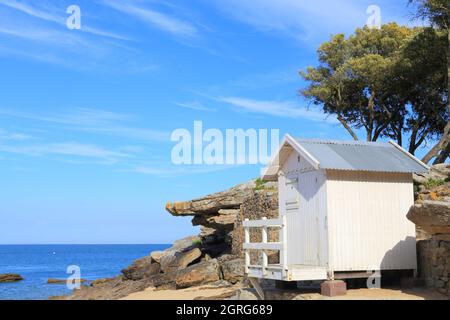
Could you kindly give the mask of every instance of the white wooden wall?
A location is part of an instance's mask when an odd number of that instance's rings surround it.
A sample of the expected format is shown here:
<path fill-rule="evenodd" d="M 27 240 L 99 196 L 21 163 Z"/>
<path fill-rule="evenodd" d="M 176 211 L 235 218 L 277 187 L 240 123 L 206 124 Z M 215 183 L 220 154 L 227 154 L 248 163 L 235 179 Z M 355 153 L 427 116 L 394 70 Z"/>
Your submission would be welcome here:
<path fill-rule="evenodd" d="M 280 215 L 287 214 L 288 261 L 288 265 L 327 266 L 328 260 L 328 241 L 325 228 L 326 218 L 326 178 L 324 172 L 315 170 L 306 160 L 298 156 L 299 155 L 293 150 L 282 167 L 281 174 L 279 181 L 279 187 Z"/>
<path fill-rule="evenodd" d="M 366 271 L 376 266 L 382 270 L 417 269 L 416 250 L 415 225 L 406 218 L 410 206 L 414 204 L 412 174 L 377 173 L 344 171 L 327 171 L 327 191 L 330 261 L 331 268 L 335 271 Z"/>

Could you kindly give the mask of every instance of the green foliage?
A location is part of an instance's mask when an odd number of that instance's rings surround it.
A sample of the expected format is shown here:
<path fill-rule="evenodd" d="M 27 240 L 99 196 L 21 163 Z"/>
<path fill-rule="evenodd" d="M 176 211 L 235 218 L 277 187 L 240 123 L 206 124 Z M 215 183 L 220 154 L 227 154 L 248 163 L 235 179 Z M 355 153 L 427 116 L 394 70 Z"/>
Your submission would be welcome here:
<path fill-rule="evenodd" d="M 267 183 L 260 178 L 258 178 L 255 182 L 255 187 L 253 189 L 254 191 L 258 191 L 266 189 L 265 188 L 265 183 Z"/>
<path fill-rule="evenodd" d="M 449 0 L 409 0 L 410 3 L 417 5 L 418 9 L 416 14 L 416 18 L 424 19 L 428 20 L 436 26 L 442 29 L 448 29 L 450 19 L 450 15 Z"/>
<path fill-rule="evenodd" d="M 425 184 L 425 186 L 427 189 L 431 189 L 440 186 L 445 185 L 448 181 L 449 180 L 439 179 L 434 179 L 430 178 Z"/>
<path fill-rule="evenodd" d="M 197 246 L 201 246 L 202 245 L 202 241 L 199 239 L 195 240 L 193 240 L 192 243 L 192 245 Z"/>
<path fill-rule="evenodd" d="M 329 41 L 321 45 L 318 52 L 320 64 L 316 67 L 310 67 L 300 73 L 309 84 L 299 92 L 327 114 L 335 115 L 350 134 L 358 140 L 355 129 L 362 129 L 366 131 L 366 140 L 375 141 L 382 137 L 388 137 L 396 140 L 402 146 L 405 133 L 410 135 L 410 152 L 414 154 L 417 148 L 430 140 L 439 139 L 449 118 L 446 106 L 448 100 L 446 62 L 446 36 L 431 28 L 410 28 L 391 23 L 382 26 L 381 29 L 360 28 L 348 37 L 342 34 L 337 34 Z"/>

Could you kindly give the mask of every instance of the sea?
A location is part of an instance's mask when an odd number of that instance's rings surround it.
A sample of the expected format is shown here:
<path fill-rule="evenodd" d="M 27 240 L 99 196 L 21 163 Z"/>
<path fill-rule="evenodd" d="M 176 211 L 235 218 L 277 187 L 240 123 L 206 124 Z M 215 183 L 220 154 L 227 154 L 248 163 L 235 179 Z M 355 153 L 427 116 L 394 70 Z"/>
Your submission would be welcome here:
<path fill-rule="evenodd" d="M 73 276 L 73 272 L 79 272 L 80 278 L 92 281 L 98 279 L 112 277 L 119 275 L 122 269 L 127 267 L 136 259 L 149 255 L 150 252 L 167 249 L 170 244 L 151 244 L 147 245 L 0 245 L 0 274 L 12 273 L 21 275 L 25 280 L 12 283 L 0 283 L 0 300 L 46 300 L 52 296 L 69 295 L 71 291 L 66 284 L 47 284 L 48 279 L 66 279 Z"/>

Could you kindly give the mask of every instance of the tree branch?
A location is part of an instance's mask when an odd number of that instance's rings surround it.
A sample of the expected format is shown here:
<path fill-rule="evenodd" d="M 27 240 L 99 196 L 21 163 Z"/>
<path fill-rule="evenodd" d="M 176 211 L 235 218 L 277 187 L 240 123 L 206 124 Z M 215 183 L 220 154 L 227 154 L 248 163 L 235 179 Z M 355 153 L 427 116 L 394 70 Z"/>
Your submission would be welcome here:
<path fill-rule="evenodd" d="M 450 122 L 449 120 L 445 129 L 441 139 L 425 156 L 422 160 L 425 163 L 429 163 L 433 158 L 437 157 L 436 161 L 442 161 L 437 163 L 441 163 L 445 162 L 448 156 L 443 160 L 441 158 L 445 156 L 445 150 L 448 149 L 448 145 L 450 144 Z M 442 150 L 444 154 L 440 156 L 438 158 L 438 154 Z"/>
<path fill-rule="evenodd" d="M 337 117 L 338 121 L 340 122 L 353 138 L 356 141 L 360 140 L 359 139 L 358 137 L 349 125 L 342 116 L 342 115 L 339 114 Z"/>

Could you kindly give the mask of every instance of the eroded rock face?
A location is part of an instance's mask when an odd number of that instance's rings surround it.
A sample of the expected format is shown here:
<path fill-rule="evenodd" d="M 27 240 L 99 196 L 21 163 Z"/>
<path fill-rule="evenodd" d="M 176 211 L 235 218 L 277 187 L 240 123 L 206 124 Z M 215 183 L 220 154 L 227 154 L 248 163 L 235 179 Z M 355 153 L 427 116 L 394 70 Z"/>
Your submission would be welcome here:
<path fill-rule="evenodd" d="M 160 263 L 160 260 L 161 258 L 164 254 L 164 252 L 160 251 L 155 251 L 151 253 L 150 257 L 152 262 L 156 263 Z"/>
<path fill-rule="evenodd" d="M 121 271 L 124 276 L 125 280 L 141 280 L 147 277 L 160 273 L 161 269 L 159 263 L 154 263 L 151 257 L 152 256 L 148 256 L 137 260 L 129 267 Z"/>
<path fill-rule="evenodd" d="M 220 280 L 219 267 L 218 261 L 215 259 L 209 261 L 205 261 L 191 266 L 177 273 L 175 281 L 176 288 L 179 289 L 205 284 L 213 282 Z"/>
<path fill-rule="evenodd" d="M 250 195 L 255 187 L 255 181 L 251 181 L 246 183 L 236 186 L 225 191 L 216 193 L 197 199 L 185 202 L 167 203 L 166 210 L 175 216 L 184 216 L 215 215 L 222 209 L 239 209 L 240 205 L 243 201 L 246 198 Z"/>
<path fill-rule="evenodd" d="M 221 266 L 223 278 L 225 280 L 232 284 L 234 284 L 239 282 L 243 280 L 244 276 L 244 260 L 240 258 L 236 259 L 230 260 L 229 261 L 225 261 Z"/>
<path fill-rule="evenodd" d="M 192 249 L 180 252 L 176 252 L 172 254 L 163 255 L 160 260 L 160 264 L 161 270 L 165 273 L 169 273 L 184 269 L 185 268 L 192 263 L 197 260 L 202 256 L 202 251 L 198 248 L 194 248 Z"/>
<path fill-rule="evenodd" d="M 428 201 L 419 202 L 414 205 L 410 210 L 407 216 L 409 220 L 420 226 L 420 227 L 428 233 L 433 235 L 438 234 L 450 234 L 450 202 L 436 201 Z"/>

